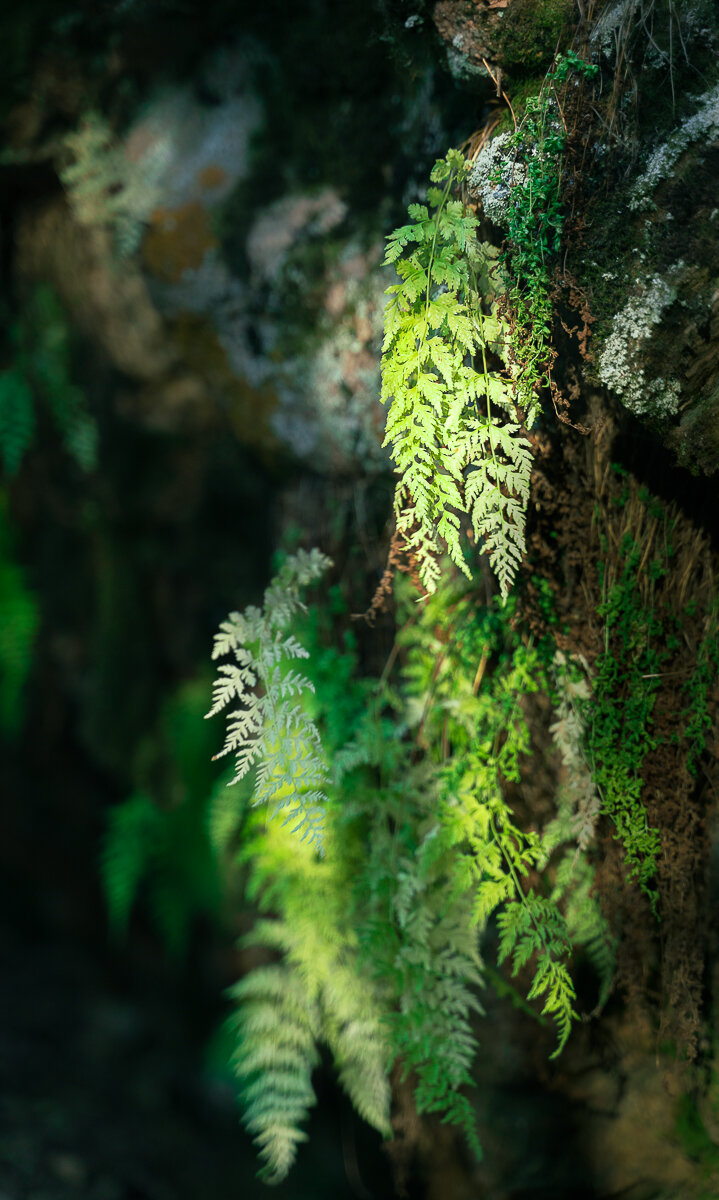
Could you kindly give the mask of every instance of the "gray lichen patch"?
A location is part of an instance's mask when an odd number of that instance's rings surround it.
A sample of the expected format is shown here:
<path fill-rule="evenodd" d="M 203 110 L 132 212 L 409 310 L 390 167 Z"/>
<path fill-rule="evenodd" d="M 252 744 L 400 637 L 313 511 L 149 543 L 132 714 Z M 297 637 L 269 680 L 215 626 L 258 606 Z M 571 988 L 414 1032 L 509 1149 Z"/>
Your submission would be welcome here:
<path fill-rule="evenodd" d="M 634 211 L 640 211 L 651 206 L 653 197 L 658 187 L 671 176 L 673 169 L 688 148 L 696 142 L 708 143 L 719 138 L 719 83 L 703 96 L 696 112 L 680 124 L 667 139 L 652 152 L 640 177 L 636 181 L 629 196 L 629 208 Z"/>
<path fill-rule="evenodd" d="M 516 151 L 512 144 L 512 136 L 508 133 L 503 133 L 488 142 L 478 154 L 468 181 L 470 193 L 480 199 L 486 218 L 499 226 L 506 224 L 512 188 L 523 184 L 526 177 L 526 167 L 521 163 L 516 161 Z"/>
<path fill-rule="evenodd" d="M 638 416 L 649 415 L 656 423 L 663 423 L 677 412 L 681 387 L 678 379 L 659 376 L 650 376 L 646 365 L 648 347 L 666 311 L 677 299 L 677 280 L 684 265 L 681 261 L 664 277 L 657 275 L 639 290 L 614 317 L 610 333 L 603 345 L 598 361 L 598 373 L 600 380 L 620 398 L 625 407 Z"/>

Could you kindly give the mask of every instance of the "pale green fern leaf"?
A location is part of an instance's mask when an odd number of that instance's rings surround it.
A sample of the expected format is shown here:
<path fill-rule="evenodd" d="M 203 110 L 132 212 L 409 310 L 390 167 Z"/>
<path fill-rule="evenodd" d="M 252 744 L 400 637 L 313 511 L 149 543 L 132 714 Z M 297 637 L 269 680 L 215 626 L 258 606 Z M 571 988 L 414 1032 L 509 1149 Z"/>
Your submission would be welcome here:
<path fill-rule="evenodd" d="M 444 547 L 455 565 L 469 575 L 461 545 L 462 529 L 470 524 L 497 576 L 505 599 L 524 552 L 524 528 L 532 450 L 516 419 L 516 385 L 488 369 L 487 355 L 495 350 L 501 322 L 496 310 L 490 321 L 481 308 L 495 303 L 492 288 L 480 296 L 476 285 L 488 275 L 476 237 L 477 220 L 459 201 L 448 198 L 451 184 L 466 173 L 464 161 L 455 151 L 433 169 L 433 182 L 446 181 L 444 189 L 429 188 L 429 207 L 413 205 L 408 212 L 416 223 L 390 234 L 385 262 L 395 266 L 401 282 L 389 287 L 382 361 L 382 401 L 388 405 L 384 445 L 390 445 L 399 479 L 394 503 L 397 526 L 403 534 L 413 522 L 402 515 L 412 509 L 415 516 L 411 539 L 406 542 L 424 588 L 430 592 L 437 586 L 436 547 Z M 498 421 L 491 407 L 508 412 L 510 420 Z M 471 364 L 481 358 L 481 371 Z M 478 408 L 487 414 L 479 420 Z"/>
<path fill-rule="evenodd" d="M 297 970 L 286 962 L 254 970 L 230 991 L 239 1004 L 233 1022 L 239 1039 L 232 1063 L 240 1081 L 245 1125 L 253 1137 L 266 1164 L 261 1176 L 269 1183 L 278 1182 L 286 1176 L 294 1162 L 298 1145 L 308 1137 L 301 1127 L 316 1099 L 311 1080 L 312 1072 L 319 1062 L 317 1043 L 320 1025 L 318 1004 L 310 997 Z"/>
<path fill-rule="evenodd" d="M 235 704 L 229 713 L 225 743 L 217 757 L 235 754 L 235 773 L 231 783 L 240 782 L 254 767 L 255 783 L 251 804 L 265 806 L 270 817 L 280 813 L 293 830 L 320 847 L 328 771 L 317 729 L 301 701 L 314 688 L 310 681 L 287 664 L 308 655 L 294 636 L 285 632 L 289 623 L 302 608 L 299 590 L 316 580 L 327 568 L 330 562 L 316 550 L 299 552 L 287 560 L 265 593 L 263 610 L 250 606 L 243 614 L 233 613 L 222 625 L 215 639 L 213 658 L 231 656 L 233 661 L 220 663 L 208 718 Z"/>

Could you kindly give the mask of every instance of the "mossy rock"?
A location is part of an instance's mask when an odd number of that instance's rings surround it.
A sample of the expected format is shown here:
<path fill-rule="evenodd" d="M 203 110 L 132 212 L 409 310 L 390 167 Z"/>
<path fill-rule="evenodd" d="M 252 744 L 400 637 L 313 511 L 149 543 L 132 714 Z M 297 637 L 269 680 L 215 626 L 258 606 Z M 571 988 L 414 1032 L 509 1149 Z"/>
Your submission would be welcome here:
<path fill-rule="evenodd" d="M 719 470 L 719 381 L 710 393 L 703 399 L 694 404 L 683 417 L 679 426 L 671 433 L 671 443 L 676 452 L 680 464 L 689 468 L 693 473 L 712 474 Z"/>
<path fill-rule="evenodd" d="M 506 10 L 497 41 L 497 50 L 500 63 L 509 74 L 527 76 L 549 66 L 556 52 L 564 49 L 570 37 L 575 10 L 574 0 L 512 0 Z"/>

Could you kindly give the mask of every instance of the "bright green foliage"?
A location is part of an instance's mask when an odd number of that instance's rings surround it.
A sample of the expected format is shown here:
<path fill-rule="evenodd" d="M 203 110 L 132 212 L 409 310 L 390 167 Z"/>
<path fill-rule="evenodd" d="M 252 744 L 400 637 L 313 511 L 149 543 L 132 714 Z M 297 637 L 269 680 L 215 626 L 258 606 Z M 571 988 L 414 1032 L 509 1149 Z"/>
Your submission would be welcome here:
<path fill-rule="evenodd" d="M 510 305 L 516 317 L 512 333 L 513 358 L 516 364 L 515 378 L 519 391 L 519 404 L 531 414 L 537 409 L 539 388 L 548 386 L 553 355 L 551 345 L 552 303 L 550 294 L 552 275 L 560 248 L 565 216 L 562 200 L 563 185 L 563 157 L 568 136 L 556 90 L 573 74 L 590 78 L 597 74 L 598 67 L 585 61 L 572 50 L 558 57 L 537 95 L 528 97 L 523 117 L 508 143 L 511 153 L 507 164 L 498 170 L 494 182 L 512 188 L 507 213 L 508 246 L 505 261 L 513 282 L 509 292 Z"/>
<path fill-rule="evenodd" d="M 140 750 L 137 771 L 140 786 L 128 799 L 110 810 L 101 859 L 101 872 L 111 932 L 116 936 L 123 936 L 143 884 L 151 917 L 170 952 L 177 955 L 185 949 L 198 913 L 217 916 L 220 908 L 220 884 L 207 830 L 206 805 L 212 774 L 208 759 L 214 747 L 210 730 L 201 721 L 206 695 L 206 680 L 185 684 L 165 706 L 155 733 Z"/>
<path fill-rule="evenodd" d="M 270 817 L 283 811 L 284 823 L 295 822 L 293 828 L 320 847 L 322 836 L 322 812 L 326 799 L 327 769 L 317 729 L 300 702 L 313 684 L 289 665 L 295 660 L 307 658 L 307 652 L 288 629 L 291 618 L 302 609 L 298 590 L 316 580 L 326 569 L 330 561 L 314 549 L 309 554 L 301 550 L 289 558 L 265 594 L 263 610 L 248 606 L 244 614 L 232 613 L 215 637 L 213 659 L 231 656 L 233 661 L 221 663 L 213 690 L 213 705 L 206 717 L 212 717 L 235 702 L 242 706 L 229 711 L 227 737 L 219 757 L 233 752 L 236 757 L 236 771 L 232 782 L 239 782 L 255 766 L 256 772 L 252 804 L 266 806 Z"/>
<path fill-rule="evenodd" d="M 4 495 L 0 491 L 0 734 L 11 736 L 19 731 L 24 713 L 23 698 L 25 685 L 31 666 L 39 618 L 37 602 L 27 586 L 23 571 L 14 558 L 11 532 L 7 517 L 7 503 Z"/>
<path fill-rule="evenodd" d="M 233 988 L 230 994 L 239 1004 L 232 1024 L 237 1040 L 233 1059 L 241 1084 L 246 1127 L 254 1137 L 266 1166 L 260 1174 L 269 1183 L 283 1180 L 294 1163 L 298 1144 L 308 1139 L 302 1128 L 309 1110 L 317 1102 L 310 1077 L 320 1058 L 318 1049 L 321 1021 L 318 1005 L 312 1003 L 298 971 L 285 963 L 255 969 Z"/>
<path fill-rule="evenodd" d="M 95 421 L 88 411 L 84 393 L 72 380 L 72 347 L 69 324 L 57 296 L 49 285 L 42 284 L 35 288 L 22 310 L 18 322 L 9 330 L 13 351 L 13 365 L 0 373 L 0 455 L 8 478 L 16 474 L 35 434 L 37 405 L 42 404 L 49 413 L 65 448 L 82 470 L 89 471 L 96 466 L 98 434 Z"/>
<path fill-rule="evenodd" d="M 385 445 L 390 445 L 399 477 L 395 500 L 397 527 L 417 563 L 420 579 L 429 593 L 438 586 L 438 555 L 445 547 L 455 565 L 469 576 L 461 545 L 462 526 L 469 523 L 489 557 L 505 599 L 524 552 L 524 530 L 531 466 L 531 449 L 515 409 L 515 390 L 510 380 L 489 365 L 493 356 L 501 366 L 508 329 L 497 314 L 495 288 L 490 281 L 491 250 L 477 243 L 476 219 L 459 200 L 449 198 L 453 184 L 465 178 L 467 168 L 460 152 L 452 151 L 432 169 L 431 182 L 445 186 L 429 188 L 427 205 L 412 204 L 409 209 L 411 222 L 390 234 L 385 262 L 395 266 L 401 281 L 388 288 L 382 363 L 382 401 L 388 404 Z"/>
<path fill-rule="evenodd" d="M 601 811 L 610 818 L 623 845 L 629 871 L 655 907 L 658 896 L 652 883 L 660 850 L 659 832 L 650 826 L 642 797 L 641 767 L 646 754 L 657 745 L 652 736 L 652 712 L 661 681 L 661 665 L 667 654 L 660 614 L 643 606 L 637 587 L 637 576 L 643 551 L 628 534 L 620 548 L 622 571 L 610 588 L 603 588 L 604 598 L 599 612 L 605 619 L 606 649 L 596 662 L 592 701 L 587 703 L 584 716 L 587 732 L 586 746 L 595 784 L 601 799 Z M 658 576 L 666 572 L 666 566 L 658 560 L 653 566 Z"/>
<path fill-rule="evenodd" d="M 214 795 L 210 817 L 214 841 L 229 872 L 233 862 L 246 870 L 246 896 L 275 920 L 260 919 L 250 938 L 282 954 L 281 963 L 252 971 L 236 989 L 238 1044 L 234 1065 L 241 1082 L 245 1120 L 258 1141 L 267 1179 L 283 1178 L 303 1137 L 301 1123 L 314 1098 L 310 1081 L 320 1042 L 329 1047 L 343 1084 L 360 1114 L 386 1135 L 390 1134 L 388 1073 L 393 1061 L 416 1079 L 415 1098 L 419 1112 L 435 1112 L 461 1129 L 479 1153 L 472 1103 L 462 1090 L 472 1082 L 482 968 L 478 939 L 492 917 L 499 916 L 502 954 L 529 971 L 529 992 L 557 1022 L 561 1050 L 573 1016 L 574 990 L 566 966 L 570 945 L 566 923 L 553 900 L 527 889 L 522 879 L 541 857 L 541 838 L 521 829 L 503 795 L 503 784 L 520 780 L 530 740 L 520 701 L 523 695 L 546 685 L 545 657 L 511 630 L 512 604 L 478 610 L 473 592 L 446 563 L 437 591 L 418 609 L 408 591 L 402 602 L 397 680 L 358 680 L 351 637 L 341 651 L 327 645 L 327 631 L 290 596 L 298 624 L 277 634 L 314 645 L 299 701 L 322 740 L 331 767 L 325 779 L 323 857 L 284 823 L 265 819 L 277 802 L 254 808 L 241 787 L 262 765 L 262 750 L 254 756 L 241 783 Z M 297 586 L 298 560 L 290 558 L 267 594 L 277 603 L 280 592 Z M 280 799 L 298 788 L 277 773 Z M 262 637 L 261 615 L 250 615 L 257 647 Z M 233 617 L 223 636 L 239 628 Z"/>
<path fill-rule="evenodd" d="M 452 849 L 458 875 L 472 890 L 472 922 L 482 928 L 496 912 L 501 932 L 500 961 L 511 954 L 515 972 L 534 956 L 534 977 L 528 997 L 545 996 L 543 1012 L 555 1018 L 559 1035 L 558 1054 L 568 1038 L 575 996 L 565 961 L 571 947 L 564 919 L 553 902 L 524 889 L 520 880 L 538 863 L 543 849 L 538 834 L 521 830 L 503 796 L 503 784 L 519 783 L 530 747 L 529 733 L 520 702 L 523 696 L 548 686 L 543 656 L 538 649 L 524 643 L 493 610 L 476 612 L 470 596 L 457 603 L 452 622 L 456 642 L 443 649 L 431 627 L 424 626 L 425 645 L 410 658 L 410 668 L 415 679 L 419 663 L 423 663 L 426 683 L 434 688 L 433 699 L 443 717 L 440 737 L 456 751 L 442 769 L 443 784 L 437 838 L 444 850 Z M 504 659 L 501 669 L 487 672 L 487 663 L 500 654 Z M 482 665 L 482 686 L 475 695 L 478 668 Z M 442 684 L 449 694 L 442 705 Z"/>
<path fill-rule="evenodd" d="M 281 911 L 280 920 L 259 920 L 249 940 L 282 952 L 283 964 L 253 971 L 232 991 L 240 1003 L 235 1021 L 240 1036 L 233 1062 L 240 1081 L 246 1126 L 255 1136 L 266 1165 L 264 1176 L 272 1181 L 283 1178 L 293 1161 L 296 1145 L 305 1137 L 299 1128 L 315 1098 L 310 1075 L 319 1058 L 317 1044 L 324 1043 L 331 1051 L 341 1084 L 361 1116 L 383 1134 L 389 1136 L 389 1047 L 376 990 L 369 968 L 360 961 L 357 931 L 352 927 L 351 880 L 342 861 L 330 852 L 323 860 L 276 821 L 263 829 L 254 815 L 240 857 L 251 865 L 248 892 L 262 910 Z"/>
<path fill-rule="evenodd" d="M 572 950 L 566 923 L 554 901 L 540 897 L 531 892 L 509 905 L 498 917 L 500 933 L 499 962 L 511 956 L 513 976 L 535 956 L 534 978 L 527 999 L 544 998 L 542 1014 L 552 1016 L 556 1022 L 559 1038 L 558 1046 L 551 1057 L 555 1057 L 561 1052 L 570 1034 L 572 1021 L 577 1015 L 572 1006 L 576 997 L 565 959 Z"/>
<path fill-rule="evenodd" d="M 685 686 L 687 705 L 682 715 L 686 718 L 686 726 L 683 735 L 688 747 L 686 766 L 690 773 L 696 776 L 698 769 L 698 762 L 706 746 L 707 732 L 712 728 L 712 719 L 710 714 L 708 700 L 719 671 L 719 607 L 715 604 L 707 619 L 707 628 L 697 653 L 695 670 Z"/>

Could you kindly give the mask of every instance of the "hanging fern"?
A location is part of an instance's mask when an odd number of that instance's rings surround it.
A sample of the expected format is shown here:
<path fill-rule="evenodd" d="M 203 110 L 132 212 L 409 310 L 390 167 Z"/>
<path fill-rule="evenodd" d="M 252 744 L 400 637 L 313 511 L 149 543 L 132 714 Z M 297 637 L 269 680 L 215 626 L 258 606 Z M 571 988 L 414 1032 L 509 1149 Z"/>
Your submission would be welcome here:
<path fill-rule="evenodd" d="M 503 794 L 506 783 L 519 783 L 530 750 L 529 733 L 520 702 L 528 694 L 549 686 L 540 650 L 525 645 L 493 609 L 477 612 L 470 592 L 462 597 L 446 587 L 425 606 L 427 612 L 401 636 L 411 649 L 405 677 L 413 690 L 419 686 L 425 697 L 419 717 L 423 739 L 441 756 L 450 745 L 454 751 L 442 765 L 435 853 L 444 853 L 453 861 L 453 887 L 463 882 L 472 894 L 472 924 L 482 930 L 494 916 L 500 928 L 500 961 L 511 956 L 515 971 L 533 958 L 535 971 L 528 998 L 544 997 L 544 1013 L 555 1018 L 559 1035 L 558 1054 L 566 1042 L 574 1014 L 575 993 L 567 967 L 572 942 L 565 921 L 556 904 L 526 890 L 521 882 L 543 856 L 540 835 L 521 830 Z M 445 619 L 442 614 L 448 605 L 453 615 L 448 639 Z M 506 659 L 502 670 L 490 666 L 500 653 Z"/>
<path fill-rule="evenodd" d="M 367 965 L 361 961 L 358 932 L 353 923 L 352 884 L 340 855 L 318 859 L 311 846 L 278 822 L 265 825 L 255 811 L 246 830 L 239 858 L 249 866 L 248 896 L 264 911 L 281 912 L 280 919 L 259 919 L 247 941 L 282 953 L 282 964 L 255 969 L 231 991 L 239 1006 L 233 1021 L 239 1038 L 233 1062 L 240 1081 L 244 1123 L 255 1137 L 266 1165 L 262 1175 L 273 1183 L 284 1177 L 292 1163 L 298 1143 L 306 1139 L 301 1127 L 315 1099 L 310 1076 L 319 1059 L 318 1045 L 323 1044 L 330 1050 L 340 1082 L 359 1114 L 385 1136 L 390 1136 L 389 1045 L 380 996 Z"/>
<path fill-rule="evenodd" d="M 322 832 L 322 812 L 326 799 L 327 770 L 316 726 L 300 703 L 312 684 L 288 664 L 307 657 L 307 652 L 287 628 L 292 617 L 303 608 L 298 591 L 318 579 L 329 565 L 329 560 L 317 551 L 301 551 L 289 558 L 265 594 L 263 611 L 251 606 L 242 614 L 234 613 L 221 625 L 214 644 L 213 659 L 231 656 L 232 661 L 220 664 L 213 690 L 213 705 L 207 716 L 212 717 L 234 703 L 243 706 L 229 711 L 226 741 L 218 757 L 235 753 L 236 771 L 232 782 L 240 781 L 254 767 L 256 771 L 252 804 L 265 806 L 271 817 L 282 811 L 285 823 L 294 822 L 293 829 L 321 848 Z"/>
<path fill-rule="evenodd" d="M 438 585 L 438 552 L 444 547 L 457 567 L 469 576 L 461 545 L 462 525 L 470 525 L 498 577 L 502 598 L 506 598 L 524 552 L 524 530 L 533 454 L 516 409 L 515 387 L 507 375 L 490 366 L 491 357 L 507 362 L 508 327 L 500 320 L 490 279 L 491 250 L 477 243 L 477 219 L 451 194 L 452 186 L 466 177 L 467 168 L 460 152 L 452 151 L 432 169 L 431 182 L 445 185 L 428 189 L 428 205 L 410 205 L 411 222 L 390 234 L 385 264 L 394 264 L 401 280 L 388 288 L 382 363 L 382 401 L 388 404 L 385 445 L 390 445 L 399 477 L 395 500 L 396 525 L 417 565 L 420 580 L 429 593 Z"/>
<path fill-rule="evenodd" d="M 500 960 L 510 956 L 514 969 L 531 966 L 529 993 L 556 1022 L 561 1051 L 574 1017 L 574 989 L 568 971 L 569 927 L 554 898 L 535 894 L 522 880 L 542 856 L 541 838 L 520 828 L 503 794 L 504 782 L 519 782 L 530 748 L 520 700 L 526 693 L 548 685 L 542 657 L 510 630 L 511 607 L 477 610 L 473 592 L 444 561 L 436 591 L 418 610 L 407 594 L 400 602 L 406 616 L 398 647 L 402 668 L 397 682 L 380 687 L 354 677 L 353 653 L 317 648 L 318 630 L 301 608 L 295 589 L 325 567 L 321 556 L 290 559 L 266 594 L 264 609 L 233 616 L 221 629 L 216 648 L 234 654 L 233 673 L 223 672 L 216 685 L 216 704 L 223 708 L 229 680 L 244 705 L 232 720 L 225 750 L 239 752 L 238 783 L 212 796 L 210 818 L 214 841 L 227 867 L 233 862 L 247 871 L 246 898 L 275 919 L 259 919 L 249 940 L 281 954 L 280 963 L 252 971 L 235 990 L 237 1045 L 234 1063 L 241 1085 L 245 1123 L 257 1140 L 268 1180 L 284 1177 L 304 1136 L 302 1126 L 314 1099 L 311 1077 L 321 1043 L 330 1048 L 340 1079 L 356 1108 L 375 1128 L 388 1135 L 389 1071 L 392 1064 L 414 1079 L 418 1112 L 436 1113 L 459 1128 L 479 1154 L 474 1110 L 465 1089 L 472 1085 L 483 969 L 478 941 L 492 917 L 500 929 Z M 252 770 L 259 779 L 273 710 L 258 707 L 269 687 L 276 691 L 300 644 L 310 642 L 317 652 L 306 660 L 302 689 L 294 682 L 292 729 L 312 727 L 312 754 L 319 755 L 320 737 L 333 768 L 323 774 L 323 856 L 287 822 L 264 820 L 278 805 L 276 798 L 241 792 Z M 306 753 L 280 761 L 270 749 L 280 802 L 301 794 Z M 294 649 L 273 680 L 265 662 L 282 663 L 286 643 Z M 241 739 L 232 734 L 233 720 L 243 722 Z M 279 629 L 272 627 L 274 611 L 283 614 Z M 254 712 L 250 740 L 246 712 Z"/>
<path fill-rule="evenodd" d="M 6 497 L 0 491 L 0 734 L 11 737 L 19 732 L 24 714 L 24 692 L 32 661 L 39 619 L 38 605 L 27 585 L 23 571 L 15 559 L 12 534 L 7 515 Z"/>
<path fill-rule="evenodd" d="M 33 439 L 35 431 L 35 411 L 32 391 L 23 373 L 16 368 L 11 368 L 0 372 L 0 453 L 4 470 L 9 479 L 15 476 Z"/>
<path fill-rule="evenodd" d="M 89 411 L 85 394 L 73 380 L 73 351 L 70 327 L 58 296 L 49 284 L 39 284 L 34 288 L 9 331 L 13 365 L 0 374 L 0 454 L 5 472 L 10 479 L 17 474 L 26 453 L 32 445 L 40 413 L 46 410 L 65 450 L 83 471 L 92 471 L 96 465 L 98 452 L 98 428 L 94 417 Z"/>
<path fill-rule="evenodd" d="M 232 1062 L 240 1081 L 245 1126 L 254 1138 L 265 1165 L 260 1175 L 270 1184 L 284 1179 L 294 1162 L 298 1145 L 308 1139 L 302 1128 L 310 1109 L 317 1102 L 310 1076 L 320 1060 L 318 1045 L 320 1022 L 318 1006 L 312 1003 L 297 970 L 285 963 L 252 970 L 229 994 L 239 1004 L 230 1026 L 236 1031 L 237 1043 Z"/>
<path fill-rule="evenodd" d="M 220 917 L 220 882 L 207 826 L 207 795 L 212 775 L 210 756 L 215 744 L 209 727 L 200 721 L 206 701 L 206 679 L 186 681 L 164 704 L 156 726 L 136 757 L 141 765 L 132 795 L 109 810 L 101 855 L 100 870 L 111 935 L 120 938 L 126 934 L 131 913 L 142 893 L 153 924 L 170 953 L 178 957 L 186 949 L 198 915 Z"/>

